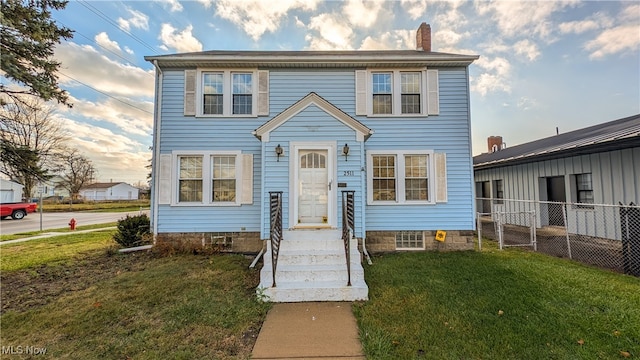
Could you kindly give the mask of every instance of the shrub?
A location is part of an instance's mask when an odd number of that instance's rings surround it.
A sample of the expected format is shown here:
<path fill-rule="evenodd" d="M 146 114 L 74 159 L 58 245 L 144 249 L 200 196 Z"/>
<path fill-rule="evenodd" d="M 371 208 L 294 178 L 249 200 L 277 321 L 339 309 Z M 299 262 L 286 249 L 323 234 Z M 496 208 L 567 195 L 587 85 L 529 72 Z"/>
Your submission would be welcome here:
<path fill-rule="evenodd" d="M 118 220 L 118 224 L 117 226 L 118 230 L 113 237 L 116 242 L 122 246 L 129 247 L 139 246 L 149 242 L 150 236 L 150 218 L 145 214 L 135 216 L 131 216 L 127 215 L 125 218 Z"/>

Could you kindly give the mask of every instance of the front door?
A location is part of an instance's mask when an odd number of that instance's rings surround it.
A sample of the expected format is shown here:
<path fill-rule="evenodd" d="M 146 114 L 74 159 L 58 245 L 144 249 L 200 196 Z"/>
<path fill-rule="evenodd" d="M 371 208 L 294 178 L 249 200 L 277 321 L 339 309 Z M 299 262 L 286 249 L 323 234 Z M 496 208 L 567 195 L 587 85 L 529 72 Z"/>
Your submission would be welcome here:
<path fill-rule="evenodd" d="M 300 149 L 298 155 L 298 224 L 303 226 L 306 225 L 324 225 L 328 224 L 328 203 L 330 182 L 329 182 L 328 159 L 328 151 L 325 149 Z"/>

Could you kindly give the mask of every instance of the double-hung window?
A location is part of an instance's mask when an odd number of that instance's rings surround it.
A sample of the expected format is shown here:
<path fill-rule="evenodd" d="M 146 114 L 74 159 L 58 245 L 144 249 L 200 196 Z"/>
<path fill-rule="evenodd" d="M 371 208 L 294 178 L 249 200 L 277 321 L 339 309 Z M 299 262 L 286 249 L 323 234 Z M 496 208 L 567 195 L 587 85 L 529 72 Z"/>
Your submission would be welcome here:
<path fill-rule="evenodd" d="M 372 116 L 423 116 L 439 114 L 439 71 L 422 68 L 417 69 L 397 70 L 393 69 L 387 70 L 382 69 L 360 70 L 356 70 L 356 114 Z"/>
<path fill-rule="evenodd" d="M 217 156 L 213 155 L 212 160 L 213 175 L 212 178 L 212 202 L 236 202 L 236 156 Z"/>
<path fill-rule="evenodd" d="M 257 71 L 208 70 L 198 70 L 198 93 L 197 100 L 199 109 L 197 115 L 206 117 L 225 116 L 256 116 L 256 101 L 258 89 L 256 85 Z"/>
<path fill-rule="evenodd" d="M 592 179 L 591 173 L 584 173 L 582 174 L 576 174 L 575 176 L 577 195 L 577 202 L 583 204 L 593 204 L 594 202 L 593 190 Z"/>
<path fill-rule="evenodd" d="M 203 156 L 179 156 L 178 159 L 179 164 L 178 195 L 178 202 L 202 202 L 203 176 Z"/>
<path fill-rule="evenodd" d="M 428 150 L 406 151 L 393 151 L 375 150 L 367 152 L 368 189 L 368 203 L 373 205 L 378 204 L 426 204 L 435 202 L 433 192 L 435 181 L 432 175 L 434 171 L 433 152 Z"/>
<path fill-rule="evenodd" d="M 383 73 L 372 73 L 372 98 L 373 114 L 392 114 L 392 73 L 388 72 Z"/>
<path fill-rule="evenodd" d="M 496 200 L 495 199 L 495 204 L 503 204 L 504 200 L 504 186 L 502 178 L 497 180 L 494 180 L 493 184 L 493 188 L 494 192 L 493 196 Z"/>

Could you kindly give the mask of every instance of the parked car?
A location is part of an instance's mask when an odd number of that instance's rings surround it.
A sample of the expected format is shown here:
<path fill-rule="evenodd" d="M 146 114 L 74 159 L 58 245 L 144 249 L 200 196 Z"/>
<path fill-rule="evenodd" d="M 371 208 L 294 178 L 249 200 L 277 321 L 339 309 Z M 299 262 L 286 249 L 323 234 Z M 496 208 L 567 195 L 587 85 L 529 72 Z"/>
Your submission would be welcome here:
<path fill-rule="evenodd" d="M 0 219 L 4 219 L 9 216 L 16 220 L 23 219 L 29 213 L 34 213 L 37 209 L 37 203 L 34 202 L 30 203 L 4 203 L 0 204 Z"/>

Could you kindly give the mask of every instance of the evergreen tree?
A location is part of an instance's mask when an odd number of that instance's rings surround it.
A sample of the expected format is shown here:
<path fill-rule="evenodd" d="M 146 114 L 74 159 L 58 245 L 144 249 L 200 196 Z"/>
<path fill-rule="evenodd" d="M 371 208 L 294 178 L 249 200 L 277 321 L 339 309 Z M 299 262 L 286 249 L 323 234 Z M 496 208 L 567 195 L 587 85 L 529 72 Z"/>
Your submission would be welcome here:
<path fill-rule="evenodd" d="M 61 103 L 69 105 L 67 92 L 59 88 L 56 72 L 60 65 L 53 58 L 55 44 L 60 43 L 61 39 L 68 39 L 73 37 L 73 31 L 65 27 L 59 27 L 51 17 L 51 9 L 60 10 L 65 8 L 69 1 L 51 0 L 2 0 L 0 7 L 0 68 L 3 72 L 3 76 L 27 88 L 10 87 L 0 83 L 0 92 L 19 101 L 18 94 L 28 94 L 36 96 L 48 101 L 54 99 Z M 4 105 L 4 100 L 0 96 L 0 105 Z"/>

